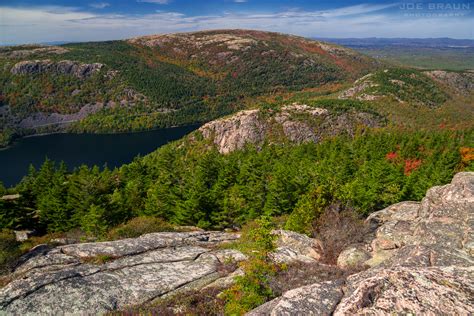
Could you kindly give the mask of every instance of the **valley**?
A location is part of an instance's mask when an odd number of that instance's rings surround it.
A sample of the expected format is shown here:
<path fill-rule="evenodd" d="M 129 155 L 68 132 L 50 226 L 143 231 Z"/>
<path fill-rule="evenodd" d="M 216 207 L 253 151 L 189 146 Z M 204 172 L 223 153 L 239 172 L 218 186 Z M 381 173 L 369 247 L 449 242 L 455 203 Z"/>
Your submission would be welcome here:
<path fill-rule="evenodd" d="M 474 74 L 471 69 L 456 70 L 415 68 L 368 56 L 345 47 L 286 34 L 238 29 L 140 36 L 125 40 L 65 44 L 58 46 L 29 45 L 0 48 L 0 142 L 7 147 L 0 155 L 0 241 L 0 309 L 5 312 L 162 314 L 223 315 L 353 314 L 359 311 L 382 314 L 393 309 L 424 314 L 440 309 L 465 315 L 474 311 L 468 297 L 472 291 L 472 220 L 474 153 Z M 436 290 L 448 294 L 442 299 L 432 298 Z M 417 300 L 405 288 L 414 284 Z M 46 132 L 53 135 L 29 137 Z"/>

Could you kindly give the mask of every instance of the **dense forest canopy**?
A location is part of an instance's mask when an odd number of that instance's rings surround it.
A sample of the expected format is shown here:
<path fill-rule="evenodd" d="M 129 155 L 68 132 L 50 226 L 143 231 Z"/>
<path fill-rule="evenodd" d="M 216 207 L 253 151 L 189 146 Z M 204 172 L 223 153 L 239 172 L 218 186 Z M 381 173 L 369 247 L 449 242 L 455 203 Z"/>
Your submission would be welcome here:
<path fill-rule="evenodd" d="M 42 127 L 36 130 L 20 129 L 15 124 L 35 113 L 66 115 L 78 113 L 85 104 L 99 106 L 68 126 L 67 132 L 120 132 L 205 122 L 244 109 L 264 109 L 273 114 L 293 102 L 324 109 L 335 124 L 346 124 L 352 114 L 365 118 L 366 122 L 345 133 L 330 133 L 320 142 L 301 144 L 267 138 L 264 147 L 250 145 L 224 156 L 198 132 L 114 170 L 83 166 L 70 173 L 66 165 L 48 160 L 37 171 L 33 167 L 15 188 L 0 188 L 0 196 L 11 196 L 0 200 L 0 228 L 33 229 L 42 234 L 80 229 L 91 235 L 101 236 L 114 227 L 139 216 L 151 216 L 176 225 L 195 225 L 208 229 L 238 227 L 263 215 L 282 218 L 289 229 L 305 232 L 306 227 L 328 204 L 337 203 L 349 206 L 364 215 L 402 200 L 419 200 L 430 186 L 449 182 L 455 172 L 473 169 L 473 112 L 472 73 L 429 72 L 384 64 L 340 46 L 274 33 L 232 30 L 141 37 L 124 41 L 67 44 L 59 47 L 13 47 L 0 49 L 0 143 L 7 144 L 13 137 L 34 132 L 58 131 L 52 127 Z M 295 115 L 294 126 L 301 122 L 317 127 L 323 123 L 318 117 L 310 123 L 306 115 Z M 87 75 L 64 70 L 64 63 L 85 69 L 99 69 Z"/>
<path fill-rule="evenodd" d="M 474 169 L 472 148 L 474 135 L 473 129 L 465 131 L 434 131 L 407 132 L 392 130 L 373 131 L 353 137 L 338 136 L 318 144 L 286 145 L 265 145 L 261 150 L 251 147 L 222 156 L 205 141 L 192 137 L 165 146 L 153 153 L 115 170 L 81 167 L 70 173 L 64 165 L 47 160 L 39 170 L 31 168 L 28 175 L 10 193 L 19 193 L 22 197 L 9 201 L 1 201 L 0 226 L 12 229 L 36 229 L 43 232 L 57 232 L 80 228 L 92 234 L 99 235 L 131 218 L 144 215 L 158 217 L 178 225 L 195 225 L 208 229 L 220 229 L 239 226 L 262 215 L 277 216 L 288 216 L 287 224 L 296 230 L 304 231 L 306 223 L 311 222 L 324 207 L 334 202 L 343 203 L 356 209 L 363 215 L 403 200 L 420 200 L 429 187 L 448 182 L 457 171 Z"/>

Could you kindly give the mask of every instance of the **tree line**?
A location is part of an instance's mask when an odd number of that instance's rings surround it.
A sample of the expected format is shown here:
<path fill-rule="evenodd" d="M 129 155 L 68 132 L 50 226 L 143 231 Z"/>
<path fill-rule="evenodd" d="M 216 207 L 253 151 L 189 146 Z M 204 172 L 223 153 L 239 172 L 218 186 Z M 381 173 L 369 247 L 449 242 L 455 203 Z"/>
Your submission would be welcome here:
<path fill-rule="evenodd" d="M 81 166 L 70 173 L 65 165 L 48 160 L 37 170 L 33 167 L 16 187 L 9 189 L 8 193 L 19 193 L 21 198 L 10 201 L 0 200 L 0 227 L 13 229 L 34 228 L 43 232 L 59 232 L 79 228 L 91 234 L 102 235 L 109 229 L 137 216 L 159 217 L 171 223 L 181 225 L 195 225 L 208 229 L 219 229 L 238 226 L 263 215 L 286 217 L 288 228 L 304 232 L 307 223 L 316 218 L 323 208 L 333 202 L 349 205 L 364 215 L 403 200 L 420 200 L 431 186 L 448 183 L 454 174 L 462 170 L 474 170 L 472 148 L 474 132 L 470 131 L 442 131 L 432 132 L 374 131 L 352 138 L 338 136 L 318 144 L 286 145 L 266 145 L 261 150 L 251 147 L 222 156 L 205 141 L 195 137 L 169 144 L 148 155 L 116 169 Z"/>

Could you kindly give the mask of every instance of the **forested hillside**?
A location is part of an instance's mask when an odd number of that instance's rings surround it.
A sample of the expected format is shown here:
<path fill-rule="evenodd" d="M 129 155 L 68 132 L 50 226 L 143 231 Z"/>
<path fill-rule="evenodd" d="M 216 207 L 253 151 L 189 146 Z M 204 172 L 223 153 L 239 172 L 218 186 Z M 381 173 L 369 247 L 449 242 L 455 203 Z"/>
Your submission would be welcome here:
<path fill-rule="evenodd" d="M 123 41 L 77 43 L 58 46 L 21 46 L 0 48 L 0 145 L 7 145 L 13 138 L 31 134 L 63 131 L 103 133 L 135 131 L 205 122 L 245 109 L 268 103 L 282 103 L 291 100 L 308 103 L 322 98 L 329 99 L 341 98 L 371 101 L 371 106 L 399 124 L 407 124 L 406 117 L 413 113 L 413 120 L 430 121 L 436 117 L 455 124 L 463 117 L 451 118 L 465 111 L 466 102 L 472 103 L 472 73 L 445 72 L 443 76 L 412 69 L 390 67 L 344 47 L 283 34 L 242 30 L 224 30 L 139 37 Z M 434 116 L 427 107 L 443 113 Z"/>
<path fill-rule="evenodd" d="M 57 47 L 26 46 L 8 47 L 0 49 L 0 112 L 1 142 L 6 145 L 12 137 L 31 133 L 64 130 L 79 132 L 120 132 L 205 122 L 245 107 L 247 100 L 257 96 L 324 86 L 325 84 L 349 82 L 375 69 L 379 66 L 373 59 L 335 45 L 280 34 L 254 31 L 228 30 L 153 36 L 137 38 L 126 41 L 117 41 L 69 44 Z"/>
<path fill-rule="evenodd" d="M 86 239 L 116 239 L 191 224 L 206 229 L 237 229 L 263 216 L 277 222 L 280 227 L 308 234 L 320 215 L 333 206 L 364 216 L 402 200 L 420 200 L 428 188 L 449 182 L 456 172 L 474 169 L 474 77 L 468 72 L 424 71 L 380 65 L 369 58 L 337 46 L 280 34 L 249 31 L 213 31 L 136 38 L 126 41 L 70 44 L 59 47 L 15 47 L 0 49 L 0 141 L 6 144 L 14 137 L 32 133 L 53 131 L 94 132 L 118 132 L 211 121 L 183 139 L 164 146 L 117 169 L 83 166 L 71 172 L 64 164 L 47 160 L 40 169 L 31 168 L 17 186 L 7 189 L 0 185 L 0 226 L 6 255 L 0 258 L 0 266 L 32 246 L 71 233 Z M 32 230 L 39 236 L 22 244 L 12 244 L 12 230 Z"/>

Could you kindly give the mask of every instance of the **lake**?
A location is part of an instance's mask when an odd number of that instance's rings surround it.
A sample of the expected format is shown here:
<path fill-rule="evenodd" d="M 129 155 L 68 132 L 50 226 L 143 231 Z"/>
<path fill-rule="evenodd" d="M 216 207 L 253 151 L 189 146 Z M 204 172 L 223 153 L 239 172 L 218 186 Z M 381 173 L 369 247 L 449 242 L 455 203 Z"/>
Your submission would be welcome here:
<path fill-rule="evenodd" d="M 0 150 L 0 179 L 7 188 L 17 184 L 27 172 L 31 163 L 37 168 L 43 163 L 46 157 L 57 162 L 64 161 L 70 169 L 84 164 L 90 166 L 97 165 L 102 167 L 106 164 L 111 168 L 130 162 L 138 155 L 145 155 L 155 150 L 159 147 L 169 142 L 181 138 L 200 126 L 189 126 L 161 129 L 152 131 L 132 133 L 112 134 L 56 134 L 23 138 L 18 140 L 9 148 Z"/>

